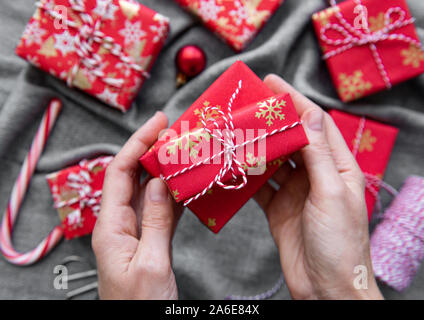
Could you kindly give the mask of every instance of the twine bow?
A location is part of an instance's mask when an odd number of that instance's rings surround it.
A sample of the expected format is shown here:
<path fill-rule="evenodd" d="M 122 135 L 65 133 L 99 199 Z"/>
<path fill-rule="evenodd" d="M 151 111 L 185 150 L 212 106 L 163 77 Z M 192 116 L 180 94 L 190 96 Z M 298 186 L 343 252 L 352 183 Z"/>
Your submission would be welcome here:
<path fill-rule="evenodd" d="M 321 28 L 320 33 L 320 37 L 323 42 L 329 45 L 339 47 L 324 54 L 323 59 L 328 59 L 356 47 L 368 45 L 373 55 L 374 60 L 383 79 L 387 88 L 390 89 L 392 84 L 377 48 L 376 44 L 383 41 L 401 41 L 409 44 L 421 49 L 421 45 L 419 41 L 403 34 L 399 33 L 390 33 L 393 31 L 414 23 L 415 18 L 406 19 L 406 11 L 399 7 L 393 7 L 388 9 L 384 15 L 384 27 L 380 30 L 371 33 L 367 23 L 362 27 L 365 32 L 361 32 L 353 26 L 345 19 L 340 11 L 336 10 L 335 14 L 340 24 L 329 24 Z M 330 30 L 338 32 L 343 37 L 340 39 L 331 39 L 325 34 Z M 336 0 L 329 0 L 331 7 L 337 7 Z M 392 22 L 392 14 L 397 14 L 398 18 Z M 354 0 L 358 5 L 362 5 L 361 0 Z"/>
<path fill-rule="evenodd" d="M 78 193 L 78 196 L 72 198 L 72 199 L 60 201 L 55 204 L 55 208 L 61 208 L 69 206 L 79 202 L 79 214 L 70 215 L 69 220 L 69 225 L 79 224 L 81 221 L 81 212 L 85 207 L 90 207 L 96 217 L 100 211 L 100 205 L 102 193 L 102 190 L 93 191 L 93 189 L 90 185 L 93 181 L 90 173 L 94 167 L 99 166 L 105 167 L 112 161 L 113 157 L 103 157 L 92 161 L 82 160 L 80 163 L 81 170 L 77 173 L 72 173 L 67 176 L 67 186 L 74 190 Z"/>
<path fill-rule="evenodd" d="M 232 113 L 232 105 L 242 89 L 242 81 L 240 80 L 235 90 L 231 96 L 227 105 L 227 111 L 226 113 L 216 107 L 210 106 L 206 107 L 202 112 L 201 117 L 201 122 L 204 130 L 212 137 L 219 141 L 223 147 L 221 151 L 194 164 L 165 177 L 161 176 L 163 180 L 167 181 L 195 168 L 201 165 L 208 164 L 216 158 L 223 156 L 225 162 L 215 177 L 203 190 L 184 202 L 184 206 L 186 206 L 195 200 L 206 194 L 215 184 L 226 190 L 238 190 L 244 188 L 247 184 L 247 174 L 242 165 L 237 159 L 236 154 L 237 149 L 264 139 L 268 137 L 285 131 L 300 125 L 302 121 L 297 121 L 293 123 L 256 137 L 250 140 L 247 140 L 240 144 L 236 144 L 235 134 L 235 130 Z M 221 129 L 217 119 L 212 117 L 208 118 L 207 115 L 212 110 L 217 112 L 223 120 L 224 128 Z M 231 173 L 234 184 L 227 184 L 223 182 L 228 173 Z M 238 179 L 237 172 L 242 180 L 239 184 L 235 181 Z M 208 122 L 212 123 L 213 130 L 208 126 Z"/>
<path fill-rule="evenodd" d="M 64 16 L 55 11 L 52 5 L 42 0 L 37 2 L 36 6 L 43 10 L 53 18 L 63 22 L 66 27 L 70 27 L 79 31 L 74 38 L 75 50 L 80 59 L 72 68 L 67 77 L 67 85 L 71 87 L 82 63 L 91 73 L 100 79 L 106 84 L 113 87 L 120 88 L 124 85 L 124 79 L 107 77 L 101 69 L 103 64 L 102 58 L 98 54 L 94 52 L 92 45 L 97 43 L 107 49 L 128 67 L 136 71 L 146 78 L 149 78 L 149 73 L 133 61 L 133 59 L 124 53 L 121 46 L 115 43 L 113 38 L 104 34 L 100 29 L 103 18 L 94 22 L 93 17 L 86 12 L 85 4 L 83 0 L 69 0 L 72 10 L 78 14 L 84 25 L 80 26 L 74 21 L 66 19 Z M 105 5 L 105 12 L 107 12 L 110 2 Z"/>

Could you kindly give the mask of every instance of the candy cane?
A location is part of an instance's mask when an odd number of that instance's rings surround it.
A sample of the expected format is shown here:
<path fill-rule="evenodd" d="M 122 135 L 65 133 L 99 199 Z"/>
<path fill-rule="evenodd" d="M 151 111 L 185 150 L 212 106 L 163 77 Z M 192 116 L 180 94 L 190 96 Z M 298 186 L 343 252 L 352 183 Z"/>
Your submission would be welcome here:
<path fill-rule="evenodd" d="M 19 210 L 32 176 L 34 172 L 39 158 L 43 150 L 50 132 L 56 120 L 62 106 L 61 101 L 57 99 L 51 100 L 42 120 L 32 144 L 29 152 L 22 166 L 18 177 L 14 185 L 2 222 L 0 230 L 0 250 L 4 256 L 10 263 L 23 266 L 31 264 L 39 260 L 47 254 L 59 241 L 62 237 L 63 233 L 61 226 L 56 226 L 42 242 L 34 249 L 26 253 L 17 252 L 13 247 L 12 240 L 13 227 L 19 212 Z"/>

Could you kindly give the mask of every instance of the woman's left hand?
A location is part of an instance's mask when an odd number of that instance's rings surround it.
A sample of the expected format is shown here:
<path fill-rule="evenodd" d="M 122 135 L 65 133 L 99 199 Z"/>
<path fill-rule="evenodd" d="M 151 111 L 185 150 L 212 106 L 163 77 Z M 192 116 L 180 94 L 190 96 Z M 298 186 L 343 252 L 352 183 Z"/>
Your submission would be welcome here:
<path fill-rule="evenodd" d="M 175 278 L 172 268 L 172 240 L 175 229 L 182 212 L 181 208 L 177 207 L 169 193 L 166 185 L 161 179 L 155 178 L 146 183 L 140 184 L 141 167 L 139 163 L 139 159 L 157 139 L 160 131 L 167 127 L 167 118 L 163 113 L 159 112 L 142 127 L 131 137 L 107 168 L 104 182 L 101 209 L 93 234 L 92 244 L 97 260 L 99 284 L 99 294 L 101 299 L 178 299 L 178 294 Z"/>

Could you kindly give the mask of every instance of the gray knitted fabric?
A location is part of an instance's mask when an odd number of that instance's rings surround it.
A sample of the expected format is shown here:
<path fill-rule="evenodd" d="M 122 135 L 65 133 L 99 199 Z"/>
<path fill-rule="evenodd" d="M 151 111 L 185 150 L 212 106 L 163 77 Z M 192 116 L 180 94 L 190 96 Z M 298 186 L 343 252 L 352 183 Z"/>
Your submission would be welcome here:
<path fill-rule="evenodd" d="M 231 49 L 171 0 L 143 0 L 142 3 L 170 18 L 171 34 L 152 71 L 151 78 L 144 85 L 130 111 L 122 114 L 81 92 L 67 87 L 64 83 L 29 65 L 14 54 L 14 50 L 27 22 L 34 11 L 33 0 L 3 1 L 0 18 L 0 213 L 4 212 L 11 189 L 38 125 L 42 113 L 50 97 L 57 96 L 63 100 L 64 107 L 45 149 L 25 200 L 14 233 L 14 243 L 17 249 L 23 251 L 31 249 L 59 222 L 44 175 L 76 162 L 83 157 L 118 151 L 129 136 L 158 110 L 163 110 L 173 123 L 211 83 L 237 59 L 244 60 L 261 78 L 271 72 L 278 73 L 303 93 L 322 106 L 341 109 L 389 123 L 399 128 L 400 133 L 384 179 L 398 189 L 409 174 L 424 175 L 424 102 L 424 77 L 422 76 L 397 86 L 391 90 L 347 105 L 342 104 L 337 97 L 324 62 L 320 59 L 320 52 L 311 23 L 311 14 L 325 7 L 325 2 L 320 0 L 287 0 L 280 8 L 252 43 L 242 54 L 236 55 Z M 174 241 L 174 266 L 181 299 L 223 298 L 229 294 L 255 294 L 271 288 L 280 276 L 279 258 L 264 215 L 254 201 L 249 201 L 217 236 L 206 229 L 191 212 L 186 211 L 178 227 Z M 94 263 L 89 237 L 62 242 L 54 251 L 38 264 L 23 268 L 11 265 L 0 257 L 0 299 L 33 299 L 64 298 L 64 292 L 53 288 L 53 268 L 66 256 L 77 254 Z M 208 68 L 199 76 L 180 89 L 176 91 L 174 57 L 180 46 L 193 43 L 203 47 L 208 57 Z M 384 295 L 388 298 L 422 298 L 424 290 L 424 270 L 420 271 L 411 287 L 401 294 L 383 286 Z M 408 0 L 420 37 L 424 38 L 424 3 L 420 0 Z M 275 297 L 279 299 L 291 298 L 284 287 Z M 96 297 L 92 294 L 86 298 Z"/>

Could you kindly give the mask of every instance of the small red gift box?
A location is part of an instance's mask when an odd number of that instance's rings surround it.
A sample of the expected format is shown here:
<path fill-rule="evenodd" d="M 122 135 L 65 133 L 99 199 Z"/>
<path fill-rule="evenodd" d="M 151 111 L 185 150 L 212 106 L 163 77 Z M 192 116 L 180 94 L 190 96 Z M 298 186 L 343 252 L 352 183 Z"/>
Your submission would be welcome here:
<path fill-rule="evenodd" d="M 182 7 L 198 16 L 209 29 L 218 35 L 234 49 L 240 51 L 251 41 L 281 4 L 285 0 L 237 0 L 233 1 L 217 0 L 176 0 Z"/>
<path fill-rule="evenodd" d="M 367 183 L 366 192 L 365 196 L 367 205 L 369 219 L 371 219 L 372 214 L 377 198 L 380 187 L 380 182 L 382 180 L 392 152 L 398 132 L 397 128 L 374 121 L 352 115 L 335 110 L 328 111 L 341 132 L 348 146 L 354 155 L 361 169 L 365 175 Z"/>
<path fill-rule="evenodd" d="M 127 0 L 42 0 L 36 3 L 38 7 L 34 15 L 30 20 L 16 49 L 17 54 L 39 68 L 67 82 L 69 86 L 76 87 L 123 111 L 128 110 L 149 72 L 166 39 L 169 28 L 168 19 L 139 3 Z"/>
<path fill-rule="evenodd" d="M 187 110 L 167 131 L 139 161 L 151 175 L 161 177 L 166 181 L 171 192 L 177 202 L 183 202 L 216 234 L 231 218 L 257 191 L 273 174 L 289 155 L 305 146 L 308 142 L 289 94 L 276 95 L 243 63 L 239 61 L 234 64 L 215 81 Z"/>
<path fill-rule="evenodd" d="M 57 209 L 61 220 L 65 238 L 70 239 L 83 236 L 92 233 L 100 208 L 100 204 L 103 184 L 106 167 L 112 161 L 113 157 L 110 156 L 106 157 L 101 157 L 91 160 L 82 160 L 79 164 L 49 175 L 46 177 L 54 200 L 54 205 Z"/>
<path fill-rule="evenodd" d="M 313 15 L 313 23 L 331 75 L 335 86 L 341 99 L 347 102 L 390 88 L 394 85 L 424 73 L 424 52 L 414 26 L 414 20 L 411 16 L 406 0 L 349 0 L 336 5 L 334 0 L 330 0 L 333 6 Z"/>

